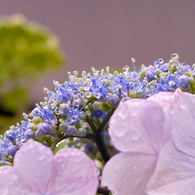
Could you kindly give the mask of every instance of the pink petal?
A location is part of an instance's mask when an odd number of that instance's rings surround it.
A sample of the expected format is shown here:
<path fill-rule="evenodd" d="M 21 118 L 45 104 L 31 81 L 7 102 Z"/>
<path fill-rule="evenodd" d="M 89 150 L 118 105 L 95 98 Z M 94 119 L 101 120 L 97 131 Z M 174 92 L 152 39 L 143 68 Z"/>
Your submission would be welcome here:
<path fill-rule="evenodd" d="M 194 186 L 195 180 L 195 158 L 192 157 L 178 150 L 177 149 L 172 142 L 169 142 L 163 147 L 161 153 L 160 151 L 159 159 L 157 163 L 156 169 L 147 187 L 149 195 L 194 195 L 195 193 L 195 184 Z"/>
<path fill-rule="evenodd" d="M 180 89 L 179 91 L 174 92 L 176 93 L 166 92 L 160 92 L 156 94 L 149 97 L 148 100 L 158 103 L 163 109 L 166 113 L 167 111 L 169 112 L 171 106 L 173 106 L 175 104 L 177 93 L 179 93 Z"/>
<path fill-rule="evenodd" d="M 26 194 L 35 195 L 40 195 L 39 193 L 35 191 L 27 185 L 21 180 L 18 177 L 15 173 L 14 170 L 14 168 L 10 166 L 3 166 L 1 167 L 0 168 L 0 194 L 3 195 L 28 195 Z"/>
<path fill-rule="evenodd" d="M 156 153 L 164 142 L 162 135 L 164 130 L 164 124 L 165 122 L 163 109 L 156 103 L 149 101 L 141 99 L 132 99 L 125 102 L 121 103 L 111 118 L 110 123 L 109 133 L 114 145 L 118 150 L 126 152 L 127 151 L 135 151 L 144 152 L 152 154 Z"/>
<path fill-rule="evenodd" d="M 195 109 L 195 95 L 194 95 L 187 93 L 180 93 L 177 107 L 175 109 L 174 114 L 173 127 L 173 131 L 172 133 L 174 142 L 178 149 L 184 152 L 195 157 Z"/>
<path fill-rule="evenodd" d="M 103 186 L 107 186 L 110 190 L 114 191 L 114 195 L 146 195 L 145 190 L 146 185 L 152 174 L 155 168 L 155 165 L 157 158 L 151 155 L 140 153 L 134 152 L 136 153 L 128 152 L 123 152 L 114 156 L 108 161 L 103 170 L 102 180 L 102 184 Z"/>
<path fill-rule="evenodd" d="M 19 178 L 35 188 L 36 190 L 42 194 L 44 194 L 46 191 L 47 186 L 52 174 L 54 165 L 53 160 L 53 155 L 50 149 L 45 146 L 44 145 L 33 140 L 30 140 L 22 146 L 20 150 L 16 153 L 14 161 L 14 165 L 15 171 Z"/>
<path fill-rule="evenodd" d="M 146 140 L 147 138 L 147 144 L 150 148 L 151 146 L 158 154 L 158 152 L 164 144 L 163 134 L 164 130 L 165 118 L 163 109 L 158 104 L 148 101 L 146 101 L 143 105 L 141 109 L 140 116 L 140 121 L 145 130 L 145 132 L 143 132 L 143 140 L 141 144 L 142 144 L 144 140 L 146 142 L 145 138 Z"/>
<path fill-rule="evenodd" d="M 167 92 L 161 92 L 151 96 L 151 97 L 148 98 L 149 101 L 152 101 L 160 105 L 164 111 L 165 118 L 164 129 L 162 136 L 164 141 L 164 143 L 171 140 L 172 138 L 171 129 L 172 131 L 172 117 L 173 117 L 172 113 L 173 109 L 177 103 L 177 94 L 180 93 L 180 89 L 177 89 L 175 93 Z"/>
<path fill-rule="evenodd" d="M 93 161 L 83 152 L 77 149 L 73 148 L 70 148 L 66 149 L 62 149 L 54 156 L 56 173 L 54 176 L 48 189 L 48 193 L 51 193 L 57 195 L 95 195 L 98 185 L 98 171 Z"/>

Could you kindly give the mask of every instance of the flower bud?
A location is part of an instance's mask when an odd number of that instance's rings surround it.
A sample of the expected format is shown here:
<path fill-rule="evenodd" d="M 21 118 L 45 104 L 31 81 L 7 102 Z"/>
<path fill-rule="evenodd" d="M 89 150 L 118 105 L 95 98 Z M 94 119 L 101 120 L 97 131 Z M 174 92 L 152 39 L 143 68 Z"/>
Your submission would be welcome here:
<path fill-rule="evenodd" d="M 112 104 L 113 105 L 117 104 L 119 101 L 119 97 L 115 94 L 113 95 L 111 95 L 107 98 L 108 102 Z"/>
<path fill-rule="evenodd" d="M 65 134 L 68 127 L 68 124 L 66 122 L 62 121 L 59 126 L 60 131 L 61 129 Z"/>
<path fill-rule="evenodd" d="M 50 125 L 46 123 L 42 123 L 38 125 L 38 130 L 43 134 L 48 134 L 50 130 Z"/>
<path fill-rule="evenodd" d="M 12 145 L 8 147 L 8 153 L 10 156 L 14 156 L 18 149 L 19 149 L 16 145 Z"/>
<path fill-rule="evenodd" d="M 100 110 L 101 108 L 101 104 L 103 104 L 97 101 L 96 100 L 93 104 L 93 109 L 96 110 Z"/>
<path fill-rule="evenodd" d="M 139 89 L 136 93 L 137 98 L 143 98 L 144 96 L 144 91 L 140 89 L 140 91 Z"/>
<path fill-rule="evenodd" d="M 30 129 L 34 131 L 37 130 L 37 125 L 33 123 L 30 123 L 27 125 L 27 129 Z"/>
<path fill-rule="evenodd" d="M 140 72 L 139 75 L 142 80 L 145 76 L 146 77 L 147 68 L 146 68 L 143 64 Z"/>
<path fill-rule="evenodd" d="M 64 103 L 68 102 L 70 100 L 67 94 L 62 94 L 64 95 L 59 95 L 56 97 L 56 101 Z"/>
<path fill-rule="evenodd" d="M 77 133 L 79 137 L 80 136 L 85 136 L 87 132 L 88 131 L 84 128 L 79 128 Z"/>
<path fill-rule="evenodd" d="M 25 139 L 27 139 L 27 140 L 35 137 L 35 132 L 33 130 L 29 129 L 25 131 L 27 132 L 24 133 Z"/>
<path fill-rule="evenodd" d="M 67 134 L 72 135 L 76 133 L 77 131 L 76 127 L 72 125 L 69 125 L 66 131 Z"/>
<path fill-rule="evenodd" d="M 128 96 L 132 98 L 136 98 L 137 96 L 136 92 L 134 91 L 130 91 L 128 95 Z"/>
<path fill-rule="evenodd" d="M 33 117 L 32 122 L 36 124 L 37 124 L 43 121 L 42 120 L 40 117 Z"/>
<path fill-rule="evenodd" d="M 65 114 L 68 114 L 70 111 L 70 105 L 68 104 L 62 104 L 59 109 Z"/>
<path fill-rule="evenodd" d="M 184 88 L 188 86 L 189 82 L 190 81 L 188 76 L 183 76 L 185 75 L 182 76 L 178 78 L 178 82 L 179 86 Z"/>
<path fill-rule="evenodd" d="M 101 110 L 94 110 L 93 112 L 93 116 L 95 119 L 100 118 L 101 118 L 105 115 L 103 111 Z"/>
<path fill-rule="evenodd" d="M 146 76 L 149 81 L 153 80 L 155 75 L 155 72 L 153 70 L 149 70 L 148 72 L 147 70 Z"/>
<path fill-rule="evenodd" d="M 16 139 L 14 134 L 14 130 L 8 130 L 7 132 L 6 130 L 5 136 L 8 140 L 12 142 L 12 144 L 15 144 L 16 143 Z"/>
<path fill-rule="evenodd" d="M 111 109 L 111 105 L 110 105 L 105 102 L 104 101 L 101 105 L 100 110 L 105 111 L 109 111 Z"/>
<path fill-rule="evenodd" d="M 170 72 L 174 73 L 177 69 L 177 64 L 172 64 L 170 70 Z"/>

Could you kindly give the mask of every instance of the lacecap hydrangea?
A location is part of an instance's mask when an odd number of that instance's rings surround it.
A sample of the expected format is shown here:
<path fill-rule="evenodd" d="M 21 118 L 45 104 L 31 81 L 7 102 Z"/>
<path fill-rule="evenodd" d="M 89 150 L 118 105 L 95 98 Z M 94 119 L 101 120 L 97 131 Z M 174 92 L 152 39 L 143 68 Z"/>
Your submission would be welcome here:
<path fill-rule="evenodd" d="M 43 101 L 36 105 L 30 114 L 24 114 L 24 120 L 14 126 L 10 127 L 1 138 L 0 143 L 0 160 L 2 165 L 13 163 L 13 158 L 18 149 L 28 140 L 32 138 L 40 142 L 49 147 L 54 148 L 58 142 L 67 138 L 71 138 L 71 142 L 67 140 L 67 145 L 73 144 L 77 147 L 81 147 L 75 139 L 86 138 L 82 140 L 93 139 L 98 146 L 99 138 L 106 139 L 106 143 L 112 148 L 107 132 L 108 122 L 115 109 L 120 101 L 125 101 L 130 98 L 147 98 L 161 91 L 167 91 L 174 92 L 177 88 L 195 94 L 195 63 L 191 66 L 184 62 L 180 64 L 178 54 L 172 54 L 170 61 L 166 63 L 162 59 L 158 59 L 154 64 L 147 67 L 143 65 L 138 72 L 135 68 L 135 61 L 132 57 L 133 68 L 132 72 L 126 65 L 121 72 L 115 71 L 110 71 L 108 66 L 106 69 L 98 70 L 92 67 L 90 73 L 83 71 L 80 77 L 77 71 L 68 72 L 68 80 L 63 83 L 59 83 L 58 81 L 54 81 L 55 92 L 45 88 L 44 90 L 47 95 Z M 87 141 L 82 147 L 87 151 L 90 147 Z"/>

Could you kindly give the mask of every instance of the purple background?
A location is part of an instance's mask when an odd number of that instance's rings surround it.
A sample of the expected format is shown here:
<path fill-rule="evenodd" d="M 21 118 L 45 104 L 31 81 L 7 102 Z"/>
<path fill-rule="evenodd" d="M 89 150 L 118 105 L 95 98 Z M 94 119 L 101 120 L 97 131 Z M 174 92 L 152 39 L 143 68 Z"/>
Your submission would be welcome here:
<path fill-rule="evenodd" d="M 5 0 L 0 0 L 0 15 L 10 15 L 16 13 L 22 13 L 29 19 L 37 22 L 47 27 L 59 37 L 62 48 L 67 56 L 67 65 L 63 70 L 55 74 L 45 76 L 36 83 L 32 91 L 33 102 L 38 102 L 43 100 L 43 87 L 53 88 L 52 79 L 62 81 L 67 78 L 67 71 L 77 70 L 81 72 L 83 70 L 90 71 L 90 67 L 92 66 L 98 69 L 108 66 L 112 68 L 121 68 L 127 65 L 131 66 L 131 57 L 135 57 L 137 68 L 143 63 L 146 65 L 152 64 L 154 60 L 156 60 L 161 57 L 168 62 L 172 53 L 178 53 L 181 61 L 185 61 L 190 64 L 195 63 L 194 49 L 195 51 L 195 1 L 193 0 L 97 0 Z"/>

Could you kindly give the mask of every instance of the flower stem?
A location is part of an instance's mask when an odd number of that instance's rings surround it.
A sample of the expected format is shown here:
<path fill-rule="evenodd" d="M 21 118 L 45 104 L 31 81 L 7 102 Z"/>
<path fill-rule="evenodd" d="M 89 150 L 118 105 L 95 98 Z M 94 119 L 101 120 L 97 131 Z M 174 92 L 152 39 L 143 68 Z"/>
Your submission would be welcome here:
<path fill-rule="evenodd" d="M 92 121 L 88 118 L 86 120 L 94 133 L 93 135 L 92 133 L 92 138 L 96 144 L 97 147 L 102 156 L 103 159 L 105 163 L 110 159 L 110 156 L 106 147 L 102 136 L 101 131 L 97 131 L 96 127 L 95 126 Z"/>
<path fill-rule="evenodd" d="M 110 191 L 104 188 L 100 188 L 100 186 L 97 191 L 97 193 L 99 193 L 105 195 L 109 195 Z"/>
<path fill-rule="evenodd" d="M 115 110 L 115 108 L 112 108 L 111 111 L 108 112 L 108 113 L 100 125 L 96 131 L 97 133 L 101 133 L 101 132 L 109 120 L 110 118 L 113 114 Z"/>
<path fill-rule="evenodd" d="M 101 134 L 97 135 L 94 135 L 93 138 L 94 142 L 95 142 L 98 149 L 101 154 L 103 159 L 105 163 L 110 159 L 110 156 L 103 140 L 103 138 Z"/>

